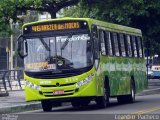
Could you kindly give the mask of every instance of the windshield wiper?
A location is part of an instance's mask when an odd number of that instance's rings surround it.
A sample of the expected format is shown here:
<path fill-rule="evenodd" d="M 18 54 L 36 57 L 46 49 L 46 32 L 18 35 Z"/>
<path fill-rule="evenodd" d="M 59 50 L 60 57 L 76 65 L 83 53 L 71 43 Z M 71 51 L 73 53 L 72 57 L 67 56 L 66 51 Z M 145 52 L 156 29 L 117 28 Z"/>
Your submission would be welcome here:
<path fill-rule="evenodd" d="M 67 38 L 63 44 L 61 48 L 61 50 L 65 50 L 63 49 L 68 45 L 70 37 L 71 39 L 73 34 L 70 34 Z"/>
<path fill-rule="evenodd" d="M 50 51 L 50 49 L 46 42 L 45 43 L 44 39 L 40 37 L 41 38 L 39 38 L 41 42 L 44 46 L 47 51 Z"/>

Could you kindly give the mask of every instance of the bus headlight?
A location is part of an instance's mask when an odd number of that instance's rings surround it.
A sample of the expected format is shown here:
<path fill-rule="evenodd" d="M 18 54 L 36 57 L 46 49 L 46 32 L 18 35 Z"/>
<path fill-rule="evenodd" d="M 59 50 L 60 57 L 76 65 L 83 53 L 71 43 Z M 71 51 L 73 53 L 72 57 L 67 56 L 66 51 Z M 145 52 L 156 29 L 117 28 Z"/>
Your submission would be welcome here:
<path fill-rule="evenodd" d="M 26 81 L 26 86 L 31 87 L 29 88 L 35 89 L 40 91 L 41 89 L 39 88 L 41 87 L 32 83 L 27 80 Z"/>
<path fill-rule="evenodd" d="M 79 87 L 89 83 L 92 79 L 94 75 L 95 74 L 92 74 L 83 80 L 76 83 L 76 88 L 80 88 Z"/>

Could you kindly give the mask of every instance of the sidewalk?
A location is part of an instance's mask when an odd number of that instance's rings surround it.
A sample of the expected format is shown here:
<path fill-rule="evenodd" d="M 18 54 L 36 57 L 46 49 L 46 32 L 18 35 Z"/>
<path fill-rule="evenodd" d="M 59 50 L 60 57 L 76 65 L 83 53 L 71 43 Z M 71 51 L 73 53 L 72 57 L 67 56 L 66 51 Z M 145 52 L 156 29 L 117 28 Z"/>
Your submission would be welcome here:
<path fill-rule="evenodd" d="M 32 110 L 41 109 L 41 105 L 40 102 L 25 102 L 24 95 L 24 91 L 10 91 L 9 94 L 9 96 L 4 97 L 0 97 L 0 114 L 9 113 L 14 113 L 22 111 Z"/>
<path fill-rule="evenodd" d="M 4 97 L 0 97 L 0 114 L 13 113 L 32 110 L 41 109 L 41 106 L 40 102 L 25 102 L 24 95 L 24 91 L 10 91 L 9 94 L 9 96 Z M 142 93 L 136 95 L 143 95 L 156 94 L 160 94 L 160 80 L 158 79 L 154 80 L 149 80 L 149 85 L 148 89 L 143 91 Z"/>

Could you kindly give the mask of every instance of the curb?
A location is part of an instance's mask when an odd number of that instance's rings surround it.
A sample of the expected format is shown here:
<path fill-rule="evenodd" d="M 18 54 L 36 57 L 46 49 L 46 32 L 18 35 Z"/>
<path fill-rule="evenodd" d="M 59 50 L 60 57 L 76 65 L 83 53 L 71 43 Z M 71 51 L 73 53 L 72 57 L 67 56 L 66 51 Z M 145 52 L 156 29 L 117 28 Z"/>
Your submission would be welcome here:
<path fill-rule="evenodd" d="M 37 110 L 42 108 L 41 105 L 41 103 L 39 102 L 37 103 L 23 104 L 15 106 L 8 107 L 0 108 L 0 114 L 14 113 L 20 112 L 33 110 Z"/>
<path fill-rule="evenodd" d="M 8 107 L 0 108 L 0 114 L 2 114 L 15 113 L 29 111 L 33 110 L 37 110 L 42 109 L 41 104 L 41 102 L 35 102 L 37 103 L 23 104 L 15 106 Z M 67 106 L 71 104 L 67 102 L 64 103 L 63 102 L 61 106 Z M 56 106 L 54 107 L 58 107 L 60 106 Z"/>
<path fill-rule="evenodd" d="M 157 89 L 151 89 L 145 90 L 142 92 L 135 95 L 141 96 L 146 95 L 147 95 L 160 94 L 160 88 L 155 88 Z"/>

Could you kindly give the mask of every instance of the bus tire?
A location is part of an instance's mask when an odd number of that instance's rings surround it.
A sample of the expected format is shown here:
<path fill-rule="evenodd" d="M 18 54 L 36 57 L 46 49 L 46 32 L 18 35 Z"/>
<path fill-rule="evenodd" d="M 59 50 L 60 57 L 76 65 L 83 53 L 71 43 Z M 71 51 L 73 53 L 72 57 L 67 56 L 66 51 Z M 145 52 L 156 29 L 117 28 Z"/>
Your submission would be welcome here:
<path fill-rule="evenodd" d="M 103 96 L 97 97 L 95 101 L 96 101 L 98 107 L 101 108 L 106 108 L 108 106 L 109 102 L 109 95 L 110 97 L 109 92 L 109 84 L 108 83 L 104 85 L 104 95 Z"/>
<path fill-rule="evenodd" d="M 52 102 L 47 100 L 42 100 L 44 101 L 41 101 L 42 108 L 44 112 L 48 112 L 52 110 Z"/>
<path fill-rule="evenodd" d="M 80 105 L 81 105 L 79 101 L 75 100 L 71 101 L 72 108 L 73 107 L 80 107 Z"/>
<path fill-rule="evenodd" d="M 134 103 L 135 101 L 135 92 L 136 94 L 135 87 L 135 83 L 133 79 L 131 81 L 131 91 L 130 89 L 131 93 L 128 97 L 128 103 Z"/>
<path fill-rule="evenodd" d="M 130 92 L 132 92 L 128 95 L 117 96 L 118 103 L 123 103 L 121 104 L 126 103 L 134 103 L 135 101 L 135 83 L 133 79 L 131 79 L 131 83 Z"/>
<path fill-rule="evenodd" d="M 82 107 L 88 106 L 88 105 L 90 102 L 90 100 L 82 100 L 84 101 L 80 101 L 82 102 L 80 103 Z"/>
<path fill-rule="evenodd" d="M 62 103 L 60 102 L 53 102 L 52 105 L 52 107 L 57 107 L 62 106 Z"/>

